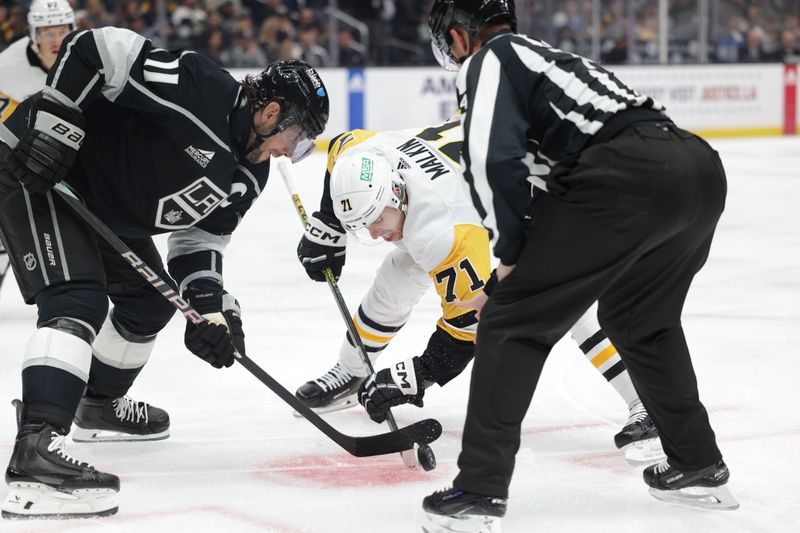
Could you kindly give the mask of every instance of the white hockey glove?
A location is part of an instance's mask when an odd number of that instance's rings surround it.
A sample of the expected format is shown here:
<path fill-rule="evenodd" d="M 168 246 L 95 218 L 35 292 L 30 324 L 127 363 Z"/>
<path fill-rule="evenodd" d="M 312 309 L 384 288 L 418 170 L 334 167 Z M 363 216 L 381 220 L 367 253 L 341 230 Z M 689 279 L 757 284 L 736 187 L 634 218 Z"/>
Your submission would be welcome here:
<path fill-rule="evenodd" d="M 425 385 L 425 381 L 422 375 L 422 364 L 418 356 L 398 363 L 394 367 L 383 369 L 371 375 L 361 384 L 358 394 L 359 401 L 373 421 L 380 423 L 386 419 L 388 410 L 392 407 L 406 403 L 410 403 L 422 408 Z"/>
<path fill-rule="evenodd" d="M 327 281 L 322 271 L 326 267 L 331 269 L 335 279 L 339 280 L 345 261 L 347 235 L 336 217 L 320 212 L 315 212 L 309 220 L 309 224 L 298 246 L 297 253 L 299 259 L 305 269 L 307 274 L 312 280 L 322 282 Z"/>

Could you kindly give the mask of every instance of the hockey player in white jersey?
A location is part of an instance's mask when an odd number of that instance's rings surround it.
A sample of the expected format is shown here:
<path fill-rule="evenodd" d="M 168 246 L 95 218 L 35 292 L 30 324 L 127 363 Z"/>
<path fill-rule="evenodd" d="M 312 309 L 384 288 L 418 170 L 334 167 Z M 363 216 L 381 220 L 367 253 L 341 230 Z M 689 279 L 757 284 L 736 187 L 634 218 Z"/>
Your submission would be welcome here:
<path fill-rule="evenodd" d="M 388 408 L 408 402 L 421 407 L 425 389 L 435 383 L 442 386 L 462 372 L 473 356 L 477 321 L 476 310 L 465 310 L 460 303 L 482 294 L 491 275 L 489 237 L 470 201 L 460 170 L 461 128 L 457 118 L 435 128 L 377 133 L 357 129 L 334 138 L 330 145 L 324 191 L 320 211 L 314 213 L 297 253 L 311 279 L 323 281 L 322 268 L 329 267 L 338 278 L 344 263 L 347 234 L 369 234 L 368 238 L 390 241 L 397 247 L 387 255 L 355 315 L 354 324 L 373 363 L 405 323 L 415 305 L 432 283 L 440 296 L 442 313 L 422 354 L 370 375 L 355 343 L 347 334 L 340 349 L 338 362 L 325 374 L 300 386 L 295 396 L 320 413 L 349 407 L 359 400 L 374 421 L 384 421 Z M 595 305 L 572 328 L 571 335 L 585 355 L 619 393 L 629 407 L 630 417 L 622 430 L 614 437 L 617 447 L 626 449 L 626 458 L 633 463 L 656 461 L 662 457 L 656 428 L 641 403 L 617 351 L 598 326 Z"/>
<path fill-rule="evenodd" d="M 0 122 L 4 122 L 23 99 L 43 89 L 45 85 L 46 77 L 56 58 L 63 38 L 76 27 L 74 13 L 67 0 L 35 0 L 31 5 L 27 18 L 29 27 L 30 36 L 16 41 L 0 54 Z M 9 266 L 9 259 L 1 242 L 0 245 L 0 287 Z"/>
<path fill-rule="evenodd" d="M 75 30 L 75 18 L 73 10 L 67 0 L 33 0 L 28 15 L 29 37 L 20 39 L 12 44 L 0 54 L 0 70 L 3 74 L 0 78 L 0 120 L 5 121 L 21 101 L 44 88 L 47 75 L 54 63 L 62 41 L 70 31 Z"/>

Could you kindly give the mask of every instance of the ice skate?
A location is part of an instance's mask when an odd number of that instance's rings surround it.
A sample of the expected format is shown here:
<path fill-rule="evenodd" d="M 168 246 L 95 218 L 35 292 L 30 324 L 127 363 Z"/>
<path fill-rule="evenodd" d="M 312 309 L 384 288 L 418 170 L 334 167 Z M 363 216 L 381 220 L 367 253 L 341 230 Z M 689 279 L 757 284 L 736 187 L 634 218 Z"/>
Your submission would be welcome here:
<path fill-rule="evenodd" d="M 624 451 L 626 461 L 633 466 L 641 466 L 656 463 L 665 459 L 665 455 L 662 448 L 657 429 L 652 419 L 640 401 L 636 401 L 630 408 L 629 418 L 620 432 L 613 437 L 616 447 Z"/>
<path fill-rule="evenodd" d="M 75 429 L 73 433 L 73 440 L 77 442 L 99 442 L 161 440 L 168 438 L 170 422 L 168 414 L 163 410 L 140 401 L 135 401 L 126 396 L 114 399 L 108 398 L 94 398 L 85 395 L 81 400 L 75 416 Z"/>
<path fill-rule="evenodd" d="M 696 471 L 680 471 L 674 468 L 665 460 L 658 464 L 647 467 L 643 472 L 644 481 L 650 488 L 650 493 L 659 500 L 689 507 L 719 510 L 734 510 L 739 507 L 739 503 L 727 487 L 727 482 L 729 478 L 729 471 L 725 463 L 721 461 L 709 467 Z"/>
<path fill-rule="evenodd" d="M 345 409 L 358 404 L 357 392 L 365 377 L 354 376 L 342 367 L 340 362 L 319 378 L 308 382 L 301 386 L 295 393 L 296 397 L 307 406 L 319 414 Z M 295 412 L 295 416 L 301 416 Z"/>
<path fill-rule="evenodd" d="M 97 471 L 94 467 L 67 454 L 64 448 L 65 435 L 49 424 L 41 423 L 22 424 L 16 439 L 14 450 L 5 477 L 10 491 L 2 507 L 2 517 L 8 519 L 53 519 L 98 517 L 113 515 L 118 510 L 117 495 L 120 485 L 118 476 Z"/>
<path fill-rule="evenodd" d="M 434 493 L 424 498 L 423 503 L 422 530 L 427 533 L 501 533 L 501 518 L 505 515 L 507 502 L 506 498 L 499 498 L 471 493 L 459 489 L 449 488 Z"/>

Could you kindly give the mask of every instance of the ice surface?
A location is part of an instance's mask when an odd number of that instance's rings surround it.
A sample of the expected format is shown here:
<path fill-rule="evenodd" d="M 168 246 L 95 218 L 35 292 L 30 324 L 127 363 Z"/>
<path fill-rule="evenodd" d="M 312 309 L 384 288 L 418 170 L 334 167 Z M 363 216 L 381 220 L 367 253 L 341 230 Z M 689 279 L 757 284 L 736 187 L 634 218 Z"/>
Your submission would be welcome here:
<path fill-rule="evenodd" d="M 800 308 L 800 138 L 761 138 L 714 141 L 729 173 L 729 197 L 708 264 L 697 277 L 684 311 L 684 324 L 694 359 L 701 393 L 732 474 L 730 486 L 742 503 L 737 512 L 687 510 L 653 500 L 641 480 L 640 468 L 629 467 L 611 441 L 628 414 L 622 401 L 568 339 L 558 344 L 548 362 L 526 421 L 504 527 L 505 532 L 800 532 L 800 392 Z M 67 532 L 71 531 L 156 532 L 412 532 L 423 495 L 449 484 L 455 475 L 469 374 L 465 373 L 443 389 L 427 390 L 424 409 L 406 407 L 395 410 L 400 425 L 425 417 L 439 418 L 446 431 L 433 446 L 440 466 L 431 473 L 406 471 L 398 455 L 360 459 L 348 455 L 301 418 L 240 366 L 215 371 L 182 348 L 183 325 L 177 316 L 162 333 L 152 358 L 130 393 L 170 411 L 173 435 L 166 441 L 147 443 L 68 444 L 69 452 L 121 477 L 120 512 L 113 518 L 62 522 L 0 522 L 0 532 Z M 242 302 L 249 356 L 291 390 L 328 369 L 334 362 L 345 329 L 326 286 L 308 281 L 295 256 L 300 226 L 280 179 L 275 175 L 232 239 L 225 261 L 226 288 Z M 13 280 L 6 281 L 0 302 L 0 456 L 4 465 L 12 450 L 15 428 L 10 400 L 20 395 L 19 366 L 35 320 L 35 309 L 22 303 Z M 421 353 L 438 317 L 438 300 L 431 290 L 381 359 L 378 366 Z M 354 311 L 389 245 L 351 245 L 340 287 Z M 313 211 L 318 203 L 324 158 L 316 155 L 293 170 L 306 209 Z M 358 408 L 325 416 L 336 428 L 355 434 L 385 431 L 387 427 L 374 425 Z"/>

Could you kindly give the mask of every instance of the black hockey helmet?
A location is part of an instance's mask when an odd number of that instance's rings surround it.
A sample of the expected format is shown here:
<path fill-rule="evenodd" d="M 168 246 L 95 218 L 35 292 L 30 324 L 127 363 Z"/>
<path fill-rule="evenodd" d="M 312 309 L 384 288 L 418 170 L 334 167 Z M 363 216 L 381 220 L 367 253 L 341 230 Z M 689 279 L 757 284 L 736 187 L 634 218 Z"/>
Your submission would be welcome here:
<path fill-rule="evenodd" d="M 274 62 L 258 75 L 248 76 L 246 80 L 248 84 L 256 93 L 254 101 L 254 110 L 260 109 L 274 100 L 281 105 L 283 114 L 279 128 L 282 131 L 293 124 L 299 124 L 310 139 L 316 138 L 324 131 L 329 115 L 329 101 L 326 89 L 315 69 L 303 61 L 297 60 L 285 60 Z"/>
<path fill-rule="evenodd" d="M 431 43 L 434 54 L 441 66 L 448 70 L 456 70 L 464 58 L 454 58 L 449 50 L 453 40 L 448 31 L 455 25 L 460 24 L 465 28 L 471 39 L 484 27 L 501 19 L 507 20 L 516 32 L 515 0 L 435 0 L 429 16 L 429 27 L 432 39 Z"/>

